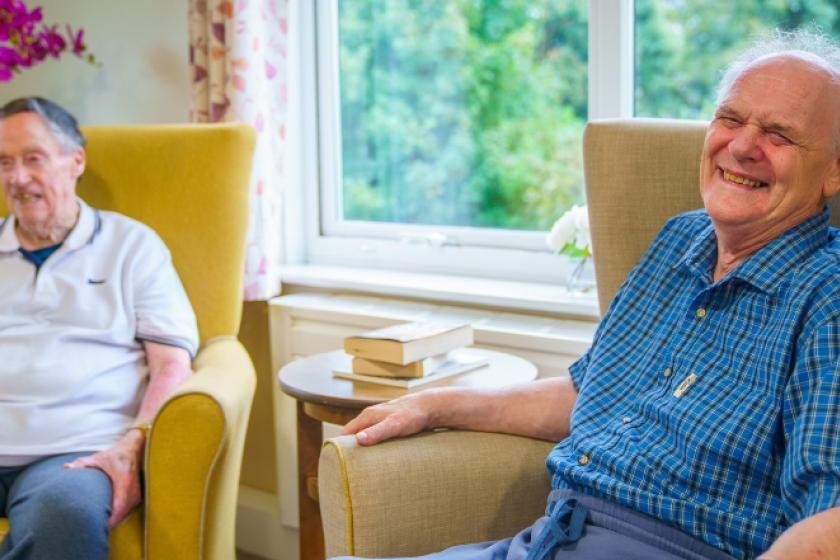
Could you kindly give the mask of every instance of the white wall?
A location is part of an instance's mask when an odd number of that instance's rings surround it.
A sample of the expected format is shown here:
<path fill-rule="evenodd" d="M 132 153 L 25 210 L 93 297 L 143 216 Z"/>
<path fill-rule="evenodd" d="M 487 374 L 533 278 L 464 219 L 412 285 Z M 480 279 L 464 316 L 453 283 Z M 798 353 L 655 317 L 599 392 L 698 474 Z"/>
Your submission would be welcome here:
<path fill-rule="evenodd" d="M 75 114 L 81 124 L 99 124 L 153 122 L 184 122 L 188 120 L 190 86 L 188 53 L 187 0 L 30 0 L 28 6 L 43 5 L 44 22 L 58 25 L 61 30 L 67 22 L 75 28 L 83 27 L 88 48 L 103 65 L 99 68 L 93 67 L 69 53 L 57 60 L 50 60 L 16 75 L 11 82 L 0 83 L 0 104 L 23 95 L 40 95 L 54 100 Z"/>

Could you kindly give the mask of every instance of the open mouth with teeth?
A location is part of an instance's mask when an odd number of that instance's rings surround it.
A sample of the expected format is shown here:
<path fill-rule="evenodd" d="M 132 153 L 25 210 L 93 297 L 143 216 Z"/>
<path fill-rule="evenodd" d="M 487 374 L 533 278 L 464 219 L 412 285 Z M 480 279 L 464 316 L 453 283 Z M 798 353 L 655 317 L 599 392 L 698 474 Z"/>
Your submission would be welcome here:
<path fill-rule="evenodd" d="M 754 188 L 759 188 L 768 186 L 768 183 L 737 175 L 725 170 L 721 169 L 720 170 L 724 179 L 729 182 Z"/>

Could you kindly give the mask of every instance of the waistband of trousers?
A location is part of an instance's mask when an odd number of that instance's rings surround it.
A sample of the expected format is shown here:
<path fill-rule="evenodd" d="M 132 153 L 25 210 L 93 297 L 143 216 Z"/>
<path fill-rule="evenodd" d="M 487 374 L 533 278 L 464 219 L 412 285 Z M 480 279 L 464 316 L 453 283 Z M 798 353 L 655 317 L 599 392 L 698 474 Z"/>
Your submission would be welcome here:
<path fill-rule="evenodd" d="M 673 526 L 643 513 L 605 499 L 568 489 L 562 488 L 553 490 L 549 495 L 549 502 L 574 498 L 590 511 L 588 521 L 595 525 L 635 539 L 675 555 L 694 560 L 734 560 L 732 556 L 709 544 L 680 530 Z"/>

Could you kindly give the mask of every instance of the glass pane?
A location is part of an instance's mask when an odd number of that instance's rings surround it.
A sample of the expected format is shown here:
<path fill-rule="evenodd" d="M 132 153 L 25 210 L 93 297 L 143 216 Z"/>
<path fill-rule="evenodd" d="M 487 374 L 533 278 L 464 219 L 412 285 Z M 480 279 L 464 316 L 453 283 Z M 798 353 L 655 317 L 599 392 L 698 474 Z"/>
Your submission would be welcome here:
<path fill-rule="evenodd" d="M 792 29 L 818 22 L 821 30 L 840 40 L 840 8 L 835 0 L 745 0 L 734 2 L 699 0 L 635 0 L 635 116 L 709 119 L 713 116 L 715 89 L 724 66 L 750 44 L 755 34 L 775 28 Z"/>
<path fill-rule="evenodd" d="M 343 177 L 342 198 L 343 218 L 352 220 L 540 230 L 547 229 L 562 211 L 582 201 L 581 133 L 587 116 L 587 0 L 340 0 L 339 4 L 340 72 Z"/>

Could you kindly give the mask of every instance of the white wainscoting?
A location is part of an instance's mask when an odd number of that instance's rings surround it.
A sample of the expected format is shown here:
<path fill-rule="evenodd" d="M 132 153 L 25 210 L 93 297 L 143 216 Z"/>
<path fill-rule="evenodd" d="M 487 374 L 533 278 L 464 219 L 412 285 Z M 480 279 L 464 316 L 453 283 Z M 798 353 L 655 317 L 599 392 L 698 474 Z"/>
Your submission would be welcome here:
<path fill-rule="evenodd" d="M 531 361 L 537 366 L 541 377 L 567 374 L 568 365 L 578 358 L 589 346 L 596 326 L 595 321 L 554 319 L 550 317 L 386 298 L 343 294 L 304 293 L 279 297 L 270 301 L 270 323 L 272 342 L 272 359 L 274 371 L 296 358 L 341 348 L 346 336 L 404 321 L 447 319 L 469 321 L 474 326 L 476 347 L 513 353 Z M 275 382 L 273 386 L 275 430 L 277 437 L 278 492 L 276 508 L 265 502 L 267 498 L 247 491 L 240 500 L 240 526 L 237 542 L 249 539 L 248 551 L 270 558 L 293 560 L 297 557 L 297 545 L 285 542 L 298 528 L 295 400 L 282 393 Z M 282 524 L 271 536 L 257 537 L 273 522 Z M 336 426 L 324 425 L 325 438 L 338 433 Z M 257 519 L 262 515 L 274 517 L 270 521 Z"/>

